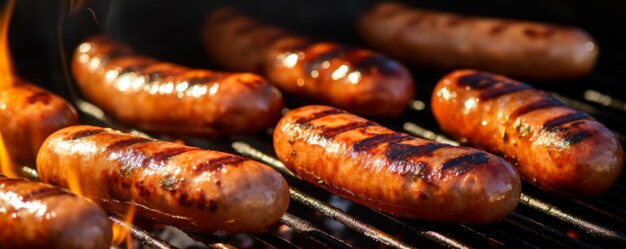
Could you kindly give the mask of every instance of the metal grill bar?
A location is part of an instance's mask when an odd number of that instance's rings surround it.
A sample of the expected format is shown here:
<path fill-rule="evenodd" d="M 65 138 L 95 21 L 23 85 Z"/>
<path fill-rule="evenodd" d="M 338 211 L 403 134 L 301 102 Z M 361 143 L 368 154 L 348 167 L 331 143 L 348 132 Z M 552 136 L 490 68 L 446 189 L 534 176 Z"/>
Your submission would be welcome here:
<path fill-rule="evenodd" d="M 516 212 L 511 213 L 505 220 L 505 221 L 522 228 L 528 232 L 547 240 L 566 246 L 580 248 L 592 248 L 593 246 L 587 243 L 574 239 L 559 231 L 548 226 L 542 224 L 522 215 L 521 215 Z"/>
<path fill-rule="evenodd" d="M 341 248 L 343 249 L 354 248 L 345 242 L 339 239 L 334 237 L 312 225 L 307 221 L 301 219 L 289 213 L 285 213 L 281 218 L 281 222 L 292 228 L 299 233 L 302 233 L 315 240 L 323 244 L 331 246 L 335 248 Z"/>
<path fill-rule="evenodd" d="M 122 221 L 121 221 L 114 217 L 109 217 L 110 220 L 115 224 L 119 226 L 129 230 L 131 236 L 145 246 L 157 249 L 172 249 L 176 248 L 161 240 L 155 237 L 150 233 L 140 228 L 133 225 L 130 225 Z"/>
<path fill-rule="evenodd" d="M 262 243 L 270 248 L 293 249 L 298 249 L 302 248 L 294 244 L 282 237 L 272 233 L 261 233 L 259 234 L 249 234 L 249 236 Z"/>
<path fill-rule="evenodd" d="M 599 225 L 594 224 L 585 220 L 574 216 L 561 210 L 558 207 L 554 206 L 522 193 L 520 200 L 520 204 L 521 203 L 527 206 L 540 211 L 565 222 L 571 225 L 584 231 L 590 235 L 603 238 L 621 242 L 622 243 L 626 243 L 626 235 L 618 231 L 611 230 Z"/>
<path fill-rule="evenodd" d="M 403 222 L 396 218 L 387 214 L 376 211 L 381 215 L 392 221 L 397 224 L 414 232 L 433 241 L 434 241 L 441 245 L 445 246 L 449 248 L 459 248 L 463 249 L 468 248 L 472 248 L 467 245 L 459 241 L 449 237 L 445 236 L 440 233 L 424 229 L 413 224 L 410 225 L 404 222 Z"/>

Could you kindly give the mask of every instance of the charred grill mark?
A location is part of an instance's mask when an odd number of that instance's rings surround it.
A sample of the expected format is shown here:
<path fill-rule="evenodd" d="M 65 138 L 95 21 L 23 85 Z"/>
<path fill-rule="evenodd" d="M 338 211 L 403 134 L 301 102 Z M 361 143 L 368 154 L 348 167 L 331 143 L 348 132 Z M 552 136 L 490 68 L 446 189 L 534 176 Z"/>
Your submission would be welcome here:
<path fill-rule="evenodd" d="M 69 194 L 68 192 L 63 189 L 59 188 L 49 187 L 43 187 L 38 189 L 37 189 L 23 195 L 22 200 L 24 202 L 26 202 L 43 199 L 47 197 Z"/>
<path fill-rule="evenodd" d="M 343 125 L 338 127 L 328 128 L 321 127 L 322 131 L 322 136 L 327 138 L 331 138 L 341 133 L 360 128 L 377 125 L 376 124 L 376 123 L 369 121 L 365 121 L 361 122 L 354 122 Z"/>
<path fill-rule="evenodd" d="M 501 21 L 496 24 L 497 25 L 492 26 L 490 30 L 489 29 L 489 34 L 494 35 L 500 34 L 501 33 L 505 31 L 511 24 L 511 22 L 509 21 Z"/>
<path fill-rule="evenodd" d="M 76 140 L 87 137 L 91 136 L 104 132 L 104 129 L 84 129 L 74 133 L 69 136 L 69 140 Z"/>
<path fill-rule="evenodd" d="M 544 123 L 542 129 L 547 130 L 552 130 L 558 127 L 559 126 L 570 122 L 588 118 L 590 117 L 586 114 L 581 112 L 576 112 L 574 113 L 565 115 L 557 117 L 548 121 Z"/>
<path fill-rule="evenodd" d="M 363 56 L 353 56 L 357 53 L 352 53 L 345 57 L 349 60 L 348 61 L 354 70 L 363 71 L 365 72 L 374 71 L 382 75 L 392 75 L 397 74 L 400 69 L 398 65 L 393 61 L 379 54 L 370 54 Z"/>
<path fill-rule="evenodd" d="M 134 137 L 133 138 L 123 139 L 117 141 L 110 144 L 106 147 L 105 151 L 109 152 L 117 150 L 133 145 L 141 143 L 152 142 L 152 140 L 146 138 Z"/>
<path fill-rule="evenodd" d="M 378 146 L 379 145 L 385 143 L 398 142 L 406 140 L 411 139 L 411 136 L 405 134 L 399 133 L 393 132 L 395 133 L 380 134 L 364 139 L 354 144 L 353 151 L 359 152 L 360 151 L 366 151 Z"/>
<path fill-rule="evenodd" d="M 424 145 L 412 145 L 406 144 L 394 143 L 389 145 L 385 152 L 385 155 L 389 161 L 403 161 L 409 158 L 413 157 L 429 155 L 436 150 L 442 148 L 451 146 L 450 145 L 438 143 L 428 143 Z"/>
<path fill-rule="evenodd" d="M 566 132 L 566 133 L 563 138 L 564 142 L 570 145 L 574 145 L 579 143 L 583 141 L 583 140 L 592 136 L 593 136 L 593 134 L 586 132 L 582 131 L 584 132 Z"/>
<path fill-rule="evenodd" d="M 235 166 L 247 160 L 248 159 L 246 159 L 242 157 L 232 155 L 228 155 L 207 161 L 201 163 L 193 167 L 193 171 L 197 174 L 208 171 L 213 172 L 217 171 L 224 167 L 224 165 L 229 164 Z"/>
<path fill-rule="evenodd" d="M 199 148 L 189 147 L 175 147 L 171 148 L 167 148 L 153 154 L 152 156 L 152 160 L 155 161 L 159 162 L 166 161 L 173 157 L 184 153 L 190 151 L 200 150 Z"/>
<path fill-rule="evenodd" d="M 499 81 L 494 79 L 493 75 L 488 73 L 480 72 L 470 74 L 460 77 L 457 81 L 457 85 L 464 87 L 469 87 L 472 89 L 484 89 L 492 87 L 501 81 Z"/>
<path fill-rule="evenodd" d="M 458 176 L 464 173 L 474 166 L 480 165 L 488 162 L 489 158 L 485 154 L 480 152 L 477 152 L 472 154 L 461 156 L 450 160 L 444 163 L 440 170 L 441 172 L 446 171 L 452 171 L 455 176 Z"/>
<path fill-rule="evenodd" d="M 307 58 L 303 61 L 303 65 L 308 76 L 313 71 L 320 67 L 323 62 L 342 56 L 348 53 L 352 52 L 353 49 L 344 46 L 333 44 L 329 50 L 322 52 L 318 54 L 311 54 L 307 55 Z"/>
<path fill-rule="evenodd" d="M 546 29 L 542 30 L 540 30 L 528 28 L 523 31 L 526 36 L 531 39 L 540 38 L 548 38 L 555 34 L 557 30 L 557 28 L 555 27 L 547 27 Z"/>
<path fill-rule="evenodd" d="M 486 89 L 482 92 L 479 95 L 479 99 L 482 100 L 489 100 L 489 99 L 498 97 L 511 93 L 528 89 L 532 88 L 528 85 L 524 84 L 515 84 L 510 82 L 506 82 L 508 83 L 500 87 L 494 87 Z"/>
<path fill-rule="evenodd" d="M 28 97 L 27 100 L 28 103 L 32 104 L 36 102 L 41 102 L 45 104 L 48 104 L 52 98 L 52 97 L 49 93 L 43 92 L 36 92 Z"/>
<path fill-rule="evenodd" d="M 451 16 L 446 22 L 446 26 L 450 27 L 454 27 L 459 25 L 463 23 L 464 22 L 466 18 L 462 16 Z"/>
<path fill-rule="evenodd" d="M 137 74 L 143 71 L 154 63 L 152 62 L 141 62 L 143 63 L 139 63 L 130 65 L 122 66 L 118 75 L 120 76 L 127 73 L 133 73 Z"/>
<path fill-rule="evenodd" d="M 218 73 L 213 73 L 202 77 L 197 77 L 189 78 L 188 81 L 189 85 L 207 84 L 210 83 L 214 82 L 222 78 L 224 76 Z"/>
<path fill-rule="evenodd" d="M 301 117 L 296 120 L 295 119 L 295 124 L 303 124 L 323 117 L 332 115 L 346 113 L 345 111 L 338 109 L 328 109 L 330 110 L 326 110 L 319 112 L 310 114 L 306 117 Z"/>
<path fill-rule="evenodd" d="M 518 108 L 509 115 L 509 120 L 514 120 L 518 117 L 522 115 L 533 111 L 547 108 L 552 107 L 562 106 L 565 105 L 555 98 L 550 97 L 548 98 L 544 98 L 534 102 L 525 105 Z"/>

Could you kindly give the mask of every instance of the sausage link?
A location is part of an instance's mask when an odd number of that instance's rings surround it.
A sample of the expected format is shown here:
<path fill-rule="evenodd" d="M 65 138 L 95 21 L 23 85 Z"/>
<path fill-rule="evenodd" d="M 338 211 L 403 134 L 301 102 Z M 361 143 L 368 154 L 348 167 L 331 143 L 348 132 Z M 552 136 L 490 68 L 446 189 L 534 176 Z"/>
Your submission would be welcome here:
<path fill-rule="evenodd" d="M 63 189 L 46 184 L 17 179 L 7 178 L 0 174 L 0 248 L 41 248 L 78 249 L 102 249 L 109 248 L 111 244 L 112 234 L 111 224 L 106 215 L 101 209 L 89 200 L 75 195 Z"/>
<path fill-rule="evenodd" d="M 137 209 L 137 217 L 150 219 L 187 230 L 202 232 L 212 232 L 216 231 L 233 232 L 257 231 L 277 222 L 286 210 L 289 202 L 288 185 L 280 174 L 267 166 L 245 158 L 229 154 L 180 145 L 175 143 L 156 141 L 93 126 L 73 126 L 56 132 L 45 141 L 38 156 L 37 165 L 42 181 L 59 186 L 68 187 L 68 178 L 73 173 L 77 176 L 84 195 L 96 201 L 109 212 L 123 214 L 129 205 L 135 205 Z"/>
<path fill-rule="evenodd" d="M 443 77 L 435 88 L 432 98 L 432 111 L 442 130 L 453 136 L 490 151 L 503 155 L 517 166 L 522 178 L 549 192 L 570 197 L 593 197 L 608 189 L 617 180 L 623 167 L 624 161 L 623 149 L 614 133 L 599 122 L 588 115 L 565 106 L 555 98 L 543 91 L 531 88 L 530 86 L 503 76 L 472 70 L 457 70 Z"/>
<path fill-rule="evenodd" d="M 207 17 L 203 31 L 205 45 L 211 57 L 219 64 L 231 70 L 256 71 L 265 75 L 283 91 L 343 108 L 366 116 L 397 116 L 405 109 L 409 100 L 413 98 L 415 91 L 411 76 L 402 65 L 378 53 L 371 51 L 328 42 L 312 42 L 305 38 L 288 33 L 283 30 L 262 24 L 233 9 L 223 8 L 214 11 Z"/>
<path fill-rule="evenodd" d="M 358 22 L 358 29 L 361 37 L 372 46 L 404 61 L 415 63 L 424 66 L 448 70 L 463 68 L 473 68 L 497 72 L 514 77 L 537 80 L 550 81 L 574 79 L 590 73 L 596 62 L 599 52 L 596 42 L 584 31 L 576 28 L 513 20 L 465 16 L 435 11 L 411 8 L 402 4 L 386 2 L 379 4 L 361 16 Z"/>
<path fill-rule="evenodd" d="M 35 167 L 35 160 L 39 148 L 47 136 L 55 131 L 64 127 L 77 124 L 78 120 L 76 110 L 62 98 L 30 83 L 22 79 L 16 77 L 14 85 L 0 89 L 0 131 L 9 154 L 16 166 L 20 166 L 25 165 Z"/>
<path fill-rule="evenodd" d="M 229 73 L 189 68 L 141 56 L 133 55 L 130 48 L 114 42 L 103 36 L 96 36 L 81 44 L 76 50 L 72 64 L 73 74 L 83 94 L 97 105 L 120 121 L 144 130 L 169 133 L 205 135 L 209 136 L 253 133 L 269 126 L 278 119 L 283 102 L 281 93 L 261 77 L 251 73 Z"/>
<path fill-rule="evenodd" d="M 302 179 L 321 186 L 336 194 L 372 208 L 400 216 L 446 222 L 482 224 L 495 222 L 502 219 L 514 210 L 520 198 L 520 179 L 516 170 L 504 160 L 496 156 L 470 148 L 455 146 L 419 139 L 406 134 L 392 131 L 375 123 L 335 108 L 323 106 L 307 106 L 293 110 L 280 120 L 274 132 L 274 147 L 279 159 L 291 170 Z"/>

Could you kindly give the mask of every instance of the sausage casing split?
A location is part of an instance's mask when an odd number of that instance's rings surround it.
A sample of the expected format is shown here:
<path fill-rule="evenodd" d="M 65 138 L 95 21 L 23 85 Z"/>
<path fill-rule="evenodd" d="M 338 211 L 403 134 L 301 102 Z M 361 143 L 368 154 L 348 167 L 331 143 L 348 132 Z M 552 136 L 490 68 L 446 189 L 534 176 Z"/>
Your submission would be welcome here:
<path fill-rule="evenodd" d="M 150 131 L 183 134 L 192 134 L 212 136 L 245 133 L 253 133 L 271 125 L 277 120 L 283 105 L 282 96 L 279 91 L 258 75 L 247 73 L 229 73 L 189 68 L 141 56 L 133 55 L 130 49 L 103 36 L 95 36 L 77 47 L 72 64 L 72 71 L 80 89 L 87 98 L 120 121 L 138 128 Z"/>
<path fill-rule="evenodd" d="M 75 195 L 60 188 L 41 183 L 32 182 L 24 180 L 8 178 L 0 175 L 0 248 L 29 248 L 90 249 L 105 249 L 110 247 L 112 236 L 111 224 L 105 213 L 96 205 L 87 199 Z"/>
<path fill-rule="evenodd" d="M 78 120 L 76 110 L 62 98 L 34 85 L 16 77 L 14 85 L 0 89 L 0 131 L 9 154 L 18 167 L 24 165 L 35 167 L 35 160 L 39 148 L 47 136 L 51 134 L 55 131 L 64 127 L 77 124 Z"/>
<path fill-rule="evenodd" d="M 325 106 L 307 106 L 291 111 L 281 119 L 275 129 L 273 141 L 277 156 L 291 170 L 302 179 L 322 186 L 334 193 L 366 206 L 396 215 L 415 218 L 447 222 L 485 224 L 498 221 L 513 211 L 519 201 L 521 185 L 517 171 L 503 159 L 475 149 L 438 143 L 413 137 L 406 134 L 392 131 L 370 121 L 334 108 Z"/>
<path fill-rule="evenodd" d="M 463 68 L 475 68 L 500 73 L 514 77 L 528 79 L 550 81 L 574 79 L 590 73 L 594 66 L 599 53 L 596 43 L 587 33 L 577 28 L 505 19 L 473 17 L 428 10 L 416 9 L 397 3 L 386 2 L 379 4 L 361 16 L 358 23 L 358 29 L 361 36 L 370 45 L 399 59 L 424 66 L 449 70 Z"/>
<path fill-rule="evenodd" d="M 569 197 L 592 197 L 608 189 L 617 180 L 623 167 L 624 161 L 623 149 L 615 134 L 599 122 L 586 114 L 565 106 L 555 98 L 543 91 L 531 88 L 530 86 L 503 76 L 472 70 L 457 70 L 443 77 L 435 88 L 432 98 L 432 111 L 442 130 L 453 136 L 488 150 L 505 156 L 517 166 L 522 178 L 538 186 L 546 191 Z"/>
<path fill-rule="evenodd" d="M 203 32 L 205 45 L 211 57 L 219 64 L 231 70 L 254 71 L 264 74 L 283 91 L 333 105 L 362 115 L 373 116 L 397 116 L 406 108 L 415 91 L 412 79 L 406 68 L 393 60 L 373 51 L 327 42 L 313 42 L 303 37 L 297 36 L 280 29 L 262 24 L 231 8 L 223 8 L 214 11 L 207 17 Z"/>
<path fill-rule="evenodd" d="M 186 146 L 168 142 L 157 141 L 92 126 L 72 126 L 59 131 L 50 136 L 44 143 L 37 158 L 37 165 L 41 180 L 54 185 L 68 187 L 68 178 L 75 174 L 84 195 L 96 201 L 107 211 L 123 215 L 129 204 L 137 207 L 136 217 L 150 219 L 191 231 L 204 232 L 224 231 L 233 233 L 260 230 L 278 221 L 287 208 L 289 201 L 288 187 L 283 177 L 270 167 L 249 159 L 229 154 Z"/>

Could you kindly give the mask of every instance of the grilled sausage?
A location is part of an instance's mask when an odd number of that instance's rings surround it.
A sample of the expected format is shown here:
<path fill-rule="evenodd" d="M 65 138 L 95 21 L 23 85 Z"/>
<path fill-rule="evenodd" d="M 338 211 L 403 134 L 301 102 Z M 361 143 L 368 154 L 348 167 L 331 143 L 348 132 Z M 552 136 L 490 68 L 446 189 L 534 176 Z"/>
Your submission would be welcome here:
<path fill-rule="evenodd" d="M 408 102 L 414 95 L 414 88 L 411 76 L 402 65 L 380 54 L 371 51 L 328 42 L 312 42 L 305 38 L 291 34 L 283 30 L 262 24 L 233 9 L 223 8 L 214 11 L 207 17 L 203 31 L 204 43 L 211 57 L 219 64 L 231 70 L 256 71 L 267 76 L 270 81 L 286 92 L 329 104 L 367 116 L 397 116 L 406 108 Z"/>
<path fill-rule="evenodd" d="M 74 108 L 62 98 L 19 78 L 15 77 L 14 85 L 0 89 L 0 130 L 7 149 L 10 156 L 17 165 L 24 165 L 35 167 L 35 160 L 39 148 L 47 136 L 55 131 L 64 127 L 76 124 L 78 121 L 77 114 Z"/>
<path fill-rule="evenodd" d="M 36 161 L 42 181 L 59 186 L 68 187 L 68 177 L 73 173 L 77 175 L 84 195 L 96 201 L 109 212 L 123 214 L 129 205 L 137 205 L 137 217 L 151 219 L 187 230 L 202 232 L 212 232 L 216 231 L 233 232 L 256 231 L 264 228 L 278 221 L 287 208 L 289 200 L 288 185 L 280 174 L 267 166 L 239 156 L 143 138 L 93 126 L 72 126 L 59 131 L 50 136 L 44 143 Z"/>
<path fill-rule="evenodd" d="M 0 248 L 35 248 L 84 249 L 109 248 L 111 244 L 112 234 L 111 224 L 106 215 L 100 208 L 87 199 L 75 195 L 60 188 L 41 183 L 9 178 L 0 175 Z"/>
<path fill-rule="evenodd" d="M 576 28 L 513 20 L 465 16 L 435 11 L 411 8 L 398 3 L 387 2 L 379 4 L 362 15 L 358 22 L 358 29 L 361 37 L 372 46 L 404 61 L 415 63 L 424 66 L 443 69 L 473 68 L 486 70 L 526 79 L 549 81 L 574 79 L 589 73 L 593 68 L 599 53 L 596 42 L 585 32 Z"/>
<path fill-rule="evenodd" d="M 96 36 L 81 44 L 76 51 L 72 64 L 73 74 L 83 94 L 97 105 L 120 121 L 144 130 L 169 133 L 214 136 L 256 132 L 273 124 L 278 118 L 283 102 L 280 92 L 261 77 L 250 73 L 229 73 L 189 68 L 141 56 L 133 55 L 130 49 L 103 36 Z"/>
<path fill-rule="evenodd" d="M 592 197 L 608 189 L 620 175 L 624 162 L 623 150 L 614 133 L 596 120 L 586 114 L 565 106 L 559 101 L 547 93 L 503 76 L 472 70 L 457 70 L 443 77 L 435 88 L 432 98 L 432 111 L 441 128 L 453 136 L 496 153 L 503 155 L 517 166 L 522 178 L 538 186 L 546 191 L 569 197 Z"/>
<path fill-rule="evenodd" d="M 499 221 L 514 210 L 520 197 L 520 179 L 516 170 L 503 159 L 478 150 L 419 139 L 406 134 L 392 131 L 370 121 L 331 107 L 321 106 L 307 106 L 291 111 L 280 120 L 274 132 L 274 148 L 279 158 L 287 167 L 304 180 L 323 186 L 333 193 L 375 209 L 401 216 L 438 221 L 481 224 Z"/>

